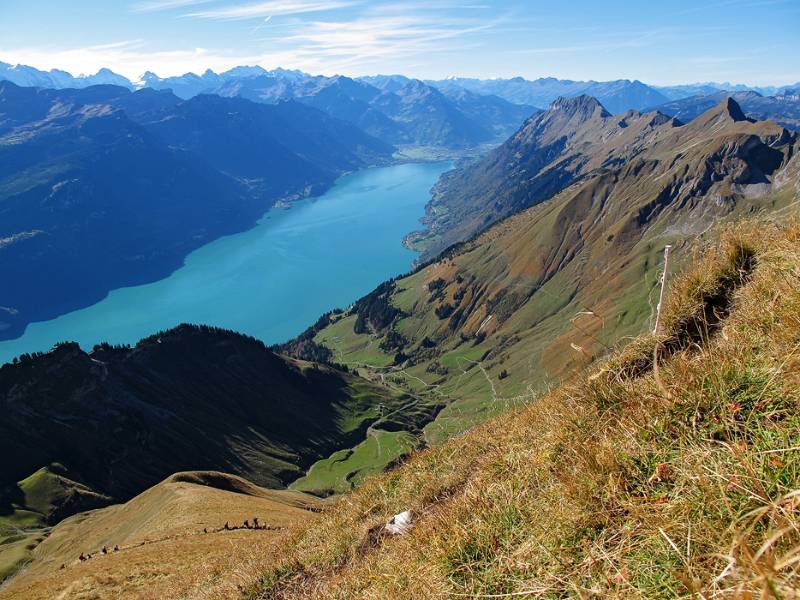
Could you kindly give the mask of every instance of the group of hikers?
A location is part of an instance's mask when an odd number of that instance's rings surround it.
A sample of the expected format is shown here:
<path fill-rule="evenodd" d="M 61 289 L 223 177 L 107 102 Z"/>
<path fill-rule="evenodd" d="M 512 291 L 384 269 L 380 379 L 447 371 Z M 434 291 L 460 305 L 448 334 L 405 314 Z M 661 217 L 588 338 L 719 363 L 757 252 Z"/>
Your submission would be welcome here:
<path fill-rule="evenodd" d="M 230 531 L 242 529 L 266 530 L 269 526 L 260 524 L 258 517 L 253 517 L 252 524 L 249 520 L 245 520 L 241 526 L 231 525 L 227 520 L 221 530 Z M 100 551 L 104 555 L 110 552 L 118 552 L 120 549 L 118 545 L 114 545 L 110 551 L 105 544 Z M 93 555 L 89 553 L 84 553 L 82 551 L 78 559 L 82 562 L 92 559 Z M 207 528 L 203 528 L 203 532 L 208 533 Z M 62 565 L 62 570 L 67 565 Z"/>
<path fill-rule="evenodd" d="M 100 552 L 105 555 L 112 551 L 117 553 L 120 549 L 118 545 L 114 545 L 113 550 L 109 550 L 105 544 Z M 92 554 L 86 554 L 82 552 L 81 553 L 78 559 L 82 562 L 92 559 Z"/>
<path fill-rule="evenodd" d="M 259 521 L 257 517 L 254 517 L 251 524 L 249 520 L 245 520 L 241 526 L 232 525 L 231 526 L 227 520 L 221 530 L 228 531 L 242 529 L 268 529 L 268 526 L 259 524 Z"/>

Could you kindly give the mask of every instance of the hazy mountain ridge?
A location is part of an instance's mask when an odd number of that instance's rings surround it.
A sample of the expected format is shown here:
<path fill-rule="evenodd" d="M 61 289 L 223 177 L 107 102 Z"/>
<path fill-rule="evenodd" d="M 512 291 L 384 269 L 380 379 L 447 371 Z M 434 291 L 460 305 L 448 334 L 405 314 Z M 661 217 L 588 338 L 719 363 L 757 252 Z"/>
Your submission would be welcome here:
<path fill-rule="evenodd" d="M 615 113 L 633 109 L 642 110 L 670 100 L 675 100 L 701 94 L 708 94 L 723 91 L 755 91 L 763 95 L 773 95 L 798 87 L 798 85 L 755 87 L 738 84 L 712 82 L 669 86 L 648 85 L 640 81 L 623 79 L 611 81 L 577 81 L 546 77 L 530 80 L 521 77 L 488 79 L 451 77 L 444 80 L 428 81 L 432 84 L 440 87 L 454 84 L 474 92 L 493 94 L 515 103 L 539 106 L 547 106 L 560 96 L 569 97 L 588 95 L 595 97 L 608 109 Z"/>
<path fill-rule="evenodd" d="M 291 98 L 319 109 L 335 117 L 351 122 L 377 138 L 396 145 L 414 145 L 467 148 L 504 137 L 530 113 L 528 108 L 522 109 L 498 98 L 493 101 L 493 111 L 480 110 L 485 102 L 482 97 L 462 97 L 456 102 L 432 87 L 417 80 L 408 80 L 390 90 L 377 87 L 364 81 L 342 76 L 328 77 L 298 77 L 290 79 L 265 75 L 238 80 L 230 80 L 212 92 L 226 96 L 241 96 L 254 101 L 272 103 Z"/>
<path fill-rule="evenodd" d="M 133 88 L 133 84 L 125 77 L 115 73 L 109 69 L 103 68 L 93 75 L 80 75 L 76 77 L 65 71 L 56 69 L 48 71 L 42 71 L 26 65 L 12 65 L 0 61 L 0 81 L 7 80 L 20 86 L 31 87 L 39 87 L 59 89 L 70 88 L 82 88 L 94 85 L 110 84 Z"/>
<path fill-rule="evenodd" d="M 474 92 L 486 94 L 493 94 L 515 103 L 546 107 L 559 97 L 574 97 L 585 95 L 596 97 L 600 101 L 612 112 L 623 112 L 630 109 L 640 109 L 666 101 L 666 97 L 652 87 L 646 85 L 639 81 L 621 80 L 606 82 L 560 80 L 552 77 L 529 80 L 519 77 L 511 79 L 497 79 L 487 80 L 456 78 L 434 82 L 436 86 L 458 85 Z"/>

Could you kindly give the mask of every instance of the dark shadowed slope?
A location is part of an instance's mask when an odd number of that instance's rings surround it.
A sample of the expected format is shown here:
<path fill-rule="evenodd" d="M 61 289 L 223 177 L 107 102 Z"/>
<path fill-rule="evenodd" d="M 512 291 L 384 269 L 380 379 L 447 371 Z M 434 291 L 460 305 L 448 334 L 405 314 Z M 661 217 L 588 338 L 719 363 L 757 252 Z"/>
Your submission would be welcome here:
<path fill-rule="evenodd" d="M 369 423 L 376 419 L 375 406 L 401 401 L 385 389 L 338 370 L 283 358 L 270 351 L 259 341 L 227 331 L 187 325 L 146 338 L 132 348 L 98 347 L 88 354 L 74 344 L 64 344 L 47 353 L 0 368 L 0 404 L 4 418 L 0 424 L 0 484 L 9 485 L 54 462 L 64 466 L 71 479 L 117 500 L 124 500 L 179 470 L 215 469 L 242 475 L 263 486 L 282 487 L 318 458 L 360 439 Z"/>

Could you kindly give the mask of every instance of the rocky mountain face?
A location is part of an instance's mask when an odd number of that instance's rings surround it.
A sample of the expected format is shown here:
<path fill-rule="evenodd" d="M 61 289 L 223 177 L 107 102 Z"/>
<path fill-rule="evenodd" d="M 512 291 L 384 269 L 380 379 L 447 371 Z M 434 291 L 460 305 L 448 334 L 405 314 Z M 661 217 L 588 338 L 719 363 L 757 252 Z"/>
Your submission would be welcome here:
<path fill-rule="evenodd" d="M 185 102 L 170 93 L 145 90 L 134 93 L 117 86 L 95 86 L 80 90 L 24 88 L 0 81 L 0 282 L 0 339 L 17 337 L 29 322 L 50 318 L 100 300 L 108 290 L 161 278 L 176 268 L 190 251 L 222 235 L 240 231 L 252 225 L 277 199 L 302 197 L 322 191 L 343 172 L 388 161 L 393 149 L 349 124 L 295 102 L 270 107 L 241 99 L 201 96 Z"/>
<path fill-rule="evenodd" d="M 773 96 L 764 96 L 754 91 L 743 91 L 735 92 L 715 91 L 711 93 L 695 95 L 659 105 L 654 109 L 675 117 L 685 122 L 690 121 L 728 97 L 732 97 L 749 117 L 760 120 L 772 120 L 785 127 L 796 131 L 800 131 L 800 95 L 791 89 L 786 89 Z"/>
<path fill-rule="evenodd" d="M 0 406 L 4 417 L 0 426 L 0 487 L 7 487 L 52 463 L 58 463 L 76 482 L 115 501 L 125 500 L 179 470 L 212 469 L 238 474 L 266 487 L 283 487 L 317 459 L 359 441 L 376 415 L 375 406 L 402 402 L 402 397 L 340 370 L 292 360 L 274 354 L 259 341 L 227 331 L 187 325 L 151 336 L 132 348 L 101 345 L 87 353 L 73 343 L 65 343 L 48 352 L 0 367 Z"/>

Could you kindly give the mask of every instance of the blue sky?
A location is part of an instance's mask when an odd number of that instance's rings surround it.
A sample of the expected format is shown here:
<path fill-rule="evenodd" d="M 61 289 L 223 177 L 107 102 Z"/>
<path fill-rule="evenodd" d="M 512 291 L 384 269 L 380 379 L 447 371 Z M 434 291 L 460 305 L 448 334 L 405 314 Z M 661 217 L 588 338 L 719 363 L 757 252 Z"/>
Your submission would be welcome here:
<path fill-rule="evenodd" d="M 359 75 L 382 73 L 401 73 L 422 78 L 439 78 L 452 75 L 480 77 L 547 76 L 576 79 L 636 78 L 655 85 L 715 80 L 758 85 L 790 84 L 800 80 L 800 0 L 678 0 L 655 2 L 566 0 L 554 1 L 435 0 L 386 2 L 379 0 L 70 0 L 0 0 L 0 61 L 47 69 L 59 67 L 79 75 L 107 67 L 135 79 L 147 69 L 164 76 L 211 68 L 217 71 L 243 64 L 302 69 L 313 73 Z"/>

